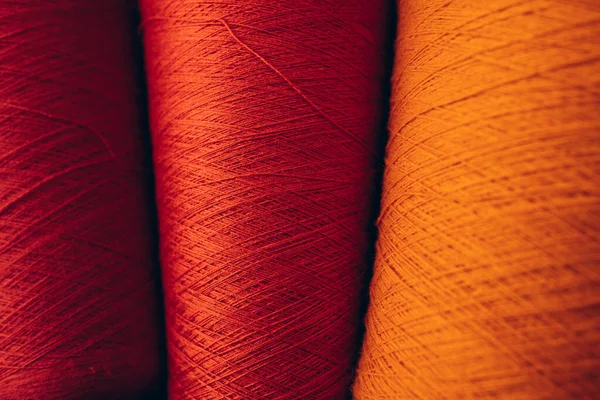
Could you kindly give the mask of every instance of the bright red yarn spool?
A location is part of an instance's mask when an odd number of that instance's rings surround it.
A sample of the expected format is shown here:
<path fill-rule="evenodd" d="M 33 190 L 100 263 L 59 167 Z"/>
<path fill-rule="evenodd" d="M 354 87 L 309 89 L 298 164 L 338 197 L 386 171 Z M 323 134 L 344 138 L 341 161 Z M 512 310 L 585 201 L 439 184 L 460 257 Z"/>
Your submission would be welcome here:
<path fill-rule="evenodd" d="M 22 1 L 0 0 L 0 233 L 0 399 L 73 399 L 140 398 L 146 391 L 154 393 L 160 369 L 157 301 L 155 287 L 150 198 L 148 177 L 144 170 L 143 134 L 136 90 L 136 68 L 133 61 L 135 30 L 133 0 L 36 0 Z"/>
<path fill-rule="evenodd" d="M 269 398 L 341 398 L 347 395 L 358 343 L 360 298 L 369 247 L 366 231 L 373 212 L 373 197 L 378 161 L 378 137 L 382 122 L 387 1 L 358 0 L 308 1 L 287 0 L 217 1 L 174 0 L 141 0 L 141 5 L 150 99 L 151 129 L 153 138 L 167 326 L 171 398 Z"/>

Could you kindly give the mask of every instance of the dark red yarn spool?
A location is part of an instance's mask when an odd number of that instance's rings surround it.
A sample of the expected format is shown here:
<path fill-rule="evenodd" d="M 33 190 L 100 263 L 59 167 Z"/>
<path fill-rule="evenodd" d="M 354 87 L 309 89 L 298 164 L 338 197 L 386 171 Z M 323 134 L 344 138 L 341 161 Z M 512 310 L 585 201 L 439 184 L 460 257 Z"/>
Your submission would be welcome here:
<path fill-rule="evenodd" d="M 378 163 L 378 137 L 382 122 L 387 1 L 375 0 L 287 0 L 211 1 L 181 0 L 144 0 L 140 1 L 150 97 L 151 130 L 153 139 L 167 327 L 171 398 L 227 399 L 342 398 L 347 395 L 358 344 L 361 296 L 369 252 L 368 235 Z"/>
<path fill-rule="evenodd" d="M 135 2 L 127 0 L 34 0 L 22 1 L 0 0 L 0 399 L 73 399 L 140 398 L 146 392 L 155 393 L 159 375 L 159 333 L 152 236 L 149 180 L 145 168 L 144 141 L 134 63 Z"/>

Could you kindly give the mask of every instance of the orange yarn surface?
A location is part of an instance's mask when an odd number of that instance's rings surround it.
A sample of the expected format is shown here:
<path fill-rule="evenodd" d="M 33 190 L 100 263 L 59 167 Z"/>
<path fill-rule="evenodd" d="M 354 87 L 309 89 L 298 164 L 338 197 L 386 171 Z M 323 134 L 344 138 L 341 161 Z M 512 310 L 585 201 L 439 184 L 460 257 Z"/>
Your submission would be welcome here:
<path fill-rule="evenodd" d="M 435 0 L 400 0 L 391 114 L 376 259 L 365 338 L 353 392 L 357 399 L 596 399 L 600 390 L 600 288 L 599 283 L 600 189 L 600 1 Z"/>
<path fill-rule="evenodd" d="M 149 100 L 156 176 L 169 363 L 169 394 L 171 399 L 247 399 L 346 398 L 359 346 L 360 306 L 371 249 L 368 232 L 372 215 L 376 176 L 380 162 L 378 143 L 384 117 L 384 72 L 387 0 L 280 0 L 201 1 L 191 0 L 144 0 L 140 2 L 150 96 Z"/>

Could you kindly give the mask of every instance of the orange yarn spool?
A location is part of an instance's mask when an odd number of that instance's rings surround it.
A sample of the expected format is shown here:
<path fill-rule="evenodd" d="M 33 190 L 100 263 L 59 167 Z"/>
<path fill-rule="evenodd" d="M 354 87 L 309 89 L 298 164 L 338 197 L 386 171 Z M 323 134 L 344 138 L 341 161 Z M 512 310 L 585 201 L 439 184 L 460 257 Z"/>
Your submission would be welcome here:
<path fill-rule="evenodd" d="M 600 79 L 600 3 L 595 1 L 540 1 L 400 0 L 391 114 L 376 259 L 364 344 L 353 391 L 356 399 L 596 399 L 600 388 L 600 279 L 598 275 L 600 230 Z"/>

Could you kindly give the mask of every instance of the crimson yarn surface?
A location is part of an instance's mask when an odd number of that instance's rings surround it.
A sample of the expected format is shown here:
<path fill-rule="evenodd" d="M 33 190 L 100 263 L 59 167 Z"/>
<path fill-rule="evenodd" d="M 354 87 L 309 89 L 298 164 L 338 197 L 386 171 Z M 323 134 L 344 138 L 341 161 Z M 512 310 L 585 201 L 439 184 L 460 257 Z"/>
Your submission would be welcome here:
<path fill-rule="evenodd" d="M 77 399 L 140 398 L 149 393 L 155 394 L 160 371 L 159 328 L 153 253 L 151 196 L 144 158 L 144 141 L 137 89 L 136 67 L 133 60 L 136 23 L 133 18 L 136 2 L 125 0 L 96 0 L 20 1 L 0 0 L 0 399 Z"/>
<path fill-rule="evenodd" d="M 150 117 L 156 178 L 169 362 L 169 391 L 171 399 L 235 399 L 344 398 L 348 393 L 359 337 L 361 292 L 369 259 L 368 235 L 379 156 L 378 140 L 383 114 L 385 76 L 387 1 L 357 0 L 210 1 L 174 0 L 141 0 L 142 24 L 149 90 Z"/>

